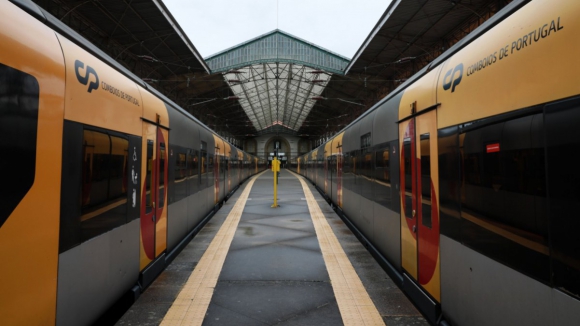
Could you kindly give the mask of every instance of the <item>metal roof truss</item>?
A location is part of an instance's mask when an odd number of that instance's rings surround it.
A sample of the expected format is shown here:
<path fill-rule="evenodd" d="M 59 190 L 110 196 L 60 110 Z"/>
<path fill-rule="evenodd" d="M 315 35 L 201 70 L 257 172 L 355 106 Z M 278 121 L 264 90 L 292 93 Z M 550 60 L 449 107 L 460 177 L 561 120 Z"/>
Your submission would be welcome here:
<path fill-rule="evenodd" d="M 275 125 L 280 125 L 295 131 L 299 129 L 316 102 L 313 98 L 321 95 L 332 74 L 313 69 L 303 65 L 284 62 L 268 62 L 270 63 L 253 64 L 236 70 L 223 73 L 223 77 L 232 90 L 235 96 L 239 98 L 239 102 L 258 132 Z"/>

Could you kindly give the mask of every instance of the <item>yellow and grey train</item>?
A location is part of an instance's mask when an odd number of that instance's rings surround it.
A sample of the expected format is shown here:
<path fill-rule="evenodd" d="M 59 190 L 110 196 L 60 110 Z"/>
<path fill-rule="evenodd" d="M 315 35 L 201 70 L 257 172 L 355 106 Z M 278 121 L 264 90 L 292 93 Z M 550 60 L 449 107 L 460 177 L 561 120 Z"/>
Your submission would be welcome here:
<path fill-rule="evenodd" d="M 368 246 L 385 269 L 433 325 L 442 320 L 452 325 L 580 325 L 580 170 L 574 154 L 580 151 L 580 56 L 580 1 L 558 0 L 511 1 L 512 2 L 484 24 L 400 86 L 362 116 L 320 147 L 296 159 L 292 167 L 313 182 Z"/>
<path fill-rule="evenodd" d="M 0 325 L 90 325 L 125 293 L 138 292 L 150 283 L 238 185 L 251 175 L 266 167 L 265 162 L 234 147 L 86 41 L 52 16 L 29 1 L 0 1 L 0 128 L 2 132 L 0 168 L 5 172 L 0 189 Z"/>

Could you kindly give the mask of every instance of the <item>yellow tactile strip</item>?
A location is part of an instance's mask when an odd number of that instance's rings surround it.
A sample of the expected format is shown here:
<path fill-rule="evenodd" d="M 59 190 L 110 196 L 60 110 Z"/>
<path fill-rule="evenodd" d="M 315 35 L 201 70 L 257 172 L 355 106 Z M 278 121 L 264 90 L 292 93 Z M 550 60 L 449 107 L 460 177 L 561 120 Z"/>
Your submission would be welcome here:
<path fill-rule="evenodd" d="M 207 310 L 210 302 L 220 273 L 246 203 L 250 192 L 256 178 L 263 174 L 261 173 L 250 180 L 234 206 L 187 281 L 162 321 L 161 325 L 171 326 L 176 325 L 202 325 Z"/>
<path fill-rule="evenodd" d="M 302 185 L 323 256 L 342 318 L 345 326 L 358 325 L 385 325 L 383 320 L 363 285 L 355 270 L 342 248 L 330 226 L 326 220 L 318 204 L 303 178 L 297 177 Z"/>

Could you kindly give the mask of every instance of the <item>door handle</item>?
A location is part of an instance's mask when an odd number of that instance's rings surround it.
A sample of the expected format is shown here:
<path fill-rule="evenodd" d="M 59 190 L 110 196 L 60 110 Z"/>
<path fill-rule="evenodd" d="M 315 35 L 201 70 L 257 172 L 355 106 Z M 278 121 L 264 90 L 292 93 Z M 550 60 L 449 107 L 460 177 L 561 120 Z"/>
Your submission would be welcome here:
<path fill-rule="evenodd" d="M 414 218 L 416 214 L 416 210 L 412 210 L 412 217 Z"/>
<path fill-rule="evenodd" d="M 155 208 L 155 202 L 152 202 L 152 207 Z"/>
<path fill-rule="evenodd" d="M 415 233 L 417 232 L 417 226 L 415 225 L 414 224 L 412 229 L 414 234 Z"/>

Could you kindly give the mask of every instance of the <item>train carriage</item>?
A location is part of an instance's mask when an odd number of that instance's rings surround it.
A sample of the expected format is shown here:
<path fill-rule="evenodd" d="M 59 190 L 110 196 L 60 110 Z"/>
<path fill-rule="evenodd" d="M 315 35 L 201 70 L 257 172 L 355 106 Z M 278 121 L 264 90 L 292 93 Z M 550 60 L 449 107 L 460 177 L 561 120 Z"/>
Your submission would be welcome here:
<path fill-rule="evenodd" d="M 580 203 L 578 193 L 578 174 L 572 154 L 580 144 L 580 103 L 579 66 L 575 64 L 580 48 L 574 37 L 580 30 L 580 3 L 573 1 L 551 1 L 533 0 L 513 2 L 414 76 L 342 131 L 342 177 L 338 181 L 339 159 L 327 167 L 332 186 L 325 186 L 326 180 L 300 170 L 317 185 L 376 256 L 385 269 L 434 325 L 443 319 L 454 325 L 576 325 L 580 319 L 580 242 L 576 236 L 579 219 L 574 215 Z M 342 183 L 342 203 L 333 195 L 335 184 Z M 332 139 L 318 148 L 334 147 Z"/>
<path fill-rule="evenodd" d="M 0 3 L 0 126 L 3 133 L 2 152 L 16 159 L 1 159 L 0 165 L 6 173 L 5 185 L 0 192 L 0 252 L 4 267 L 0 273 L 0 325 L 90 325 L 125 293 L 140 294 L 203 225 L 235 186 L 259 170 L 257 166 L 240 178 L 228 170 L 229 154 L 239 152 L 216 134 L 32 2 L 20 0 Z M 255 159 L 244 153 L 249 161 Z"/>

